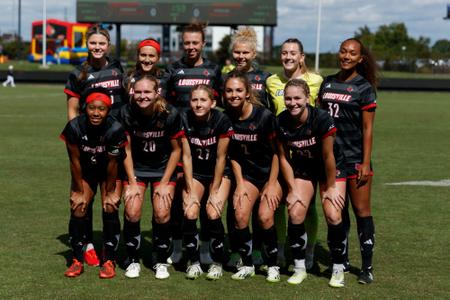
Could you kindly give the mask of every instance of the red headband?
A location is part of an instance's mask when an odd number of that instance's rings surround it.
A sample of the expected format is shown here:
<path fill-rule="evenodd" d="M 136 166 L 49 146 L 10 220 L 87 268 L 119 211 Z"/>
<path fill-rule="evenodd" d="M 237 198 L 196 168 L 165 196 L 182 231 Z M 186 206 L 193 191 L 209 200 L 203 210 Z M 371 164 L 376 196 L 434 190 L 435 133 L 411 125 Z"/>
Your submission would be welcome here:
<path fill-rule="evenodd" d="M 146 46 L 150 46 L 156 49 L 156 50 L 159 56 L 160 54 L 160 45 L 156 40 L 150 39 L 149 39 L 141 41 L 138 45 L 138 49 L 142 49 L 141 48 Z"/>
<path fill-rule="evenodd" d="M 96 92 L 91 94 L 86 98 L 86 102 L 87 104 L 94 101 L 102 101 L 107 107 L 111 107 L 112 103 L 111 99 L 108 95 L 101 93 Z"/>

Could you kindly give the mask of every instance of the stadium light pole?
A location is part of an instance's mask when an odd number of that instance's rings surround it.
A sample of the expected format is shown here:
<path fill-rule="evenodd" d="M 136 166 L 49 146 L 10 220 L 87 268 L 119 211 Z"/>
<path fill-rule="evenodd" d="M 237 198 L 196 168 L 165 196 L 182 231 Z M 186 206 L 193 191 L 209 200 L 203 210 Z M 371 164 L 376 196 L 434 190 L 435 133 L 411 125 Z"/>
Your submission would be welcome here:
<path fill-rule="evenodd" d="M 46 0 L 43 0 L 43 14 L 42 33 L 42 68 L 46 68 L 47 67 L 46 60 L 46 19 Z"/>
<path fill-rule="evenodd" d="M 316 44 L 315 63 L 315 71 L 318 72 L 319 70 L 319 60 L 320 44 L 321 18 L 321 14 L 322 0 L 319 0 L 318 3 L 318 10 L 317 25 Z"/>

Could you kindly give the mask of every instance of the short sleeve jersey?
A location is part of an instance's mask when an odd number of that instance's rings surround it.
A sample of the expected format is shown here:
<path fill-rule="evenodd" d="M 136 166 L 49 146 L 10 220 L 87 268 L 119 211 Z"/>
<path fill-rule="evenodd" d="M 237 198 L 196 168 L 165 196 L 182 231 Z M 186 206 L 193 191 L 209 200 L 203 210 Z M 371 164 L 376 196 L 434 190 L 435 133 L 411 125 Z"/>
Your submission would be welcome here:
<path fill-rule="evenodd" d="M 266 86 L 266 81 L 271 75 L 270 73 L 260 70 L 254 70 L 249 72 L 245 73 L 251 85 L 252 89 L 256 94 L 258 98 L 258 99 L 265 108 L 271 109 L 270 97 Z M 227 77 L 227 74 L 226 73 L 223 77 L 223 81 L 224 83 Z"/>
<path fill-rule="evenodd" d="M 274 111 L 276 115 L 278 115 L 285 110 L 284 97 L 284 90 L 285 86 L 289 79 L 285 78 L 285 77 L 282 73 L 271 75 L 266 81 L 267 89 L 269 93 L 273 107 L 272 111 Z M 315 73 L 307 72 L 296 79 L 301 79 L 307 82 L 310 89 L 310 104 L 315 107 L 315 100 L 317 97 L 323 78 Z"/>
<path fill-rule="evenodd" d="M 278 117 L 278 124 L 277 135 L 279 139 L 287 148 L 290 154 L 290 163 L 294 171 L 294 175 L 308 173 L 316 179 L 323 178 L 325 171 L 322 152 L 322 140 L 336 132 L 336 128 L 333 120 L 326 111 L 308 105 L 308 117 L 306 122 L 299 127 L 295 125 L 289 111 L 285 110 Z M 343 162 L 343 157 L 342 152 L 334 150 L 337 165 Z"/>
<path fill-rule="evenodd" d="M 221 94 L 220 90 L 222 83 L 221 74 L 219 66 L 205 58 L 203 58 L 203 64 L 193 67 L 188 65 L 183 62 L 183 59 L 177 61 L 168 67 L 164 76 L 163 80 L 166 86 L 166 99 L 177 108 L 184 109 L 188 109 L 190 101 L 190 94 L 192 87 L 193 87 L 199 84 L 204 84 L 213 88 L 215 96 L 216 98 Z"/>
<path fill-rule="evenodd" d="M 234 132 L 231 139 L 229 154 L 231 159 L 236 160 L 241 166 L 243 176 L 249 176 L 259 181 L 264 181 L 269 178 L 273 154 L 273 150 L 271 146 L 271 141 L 276 135 L 276 123 L 275 116 L 266 108 L 254 105 L 250 117 L 244 120 L 237 119 L 230 116 Z"/>
<path fill-rule="evenodd" d="M 130 104 L 123 107 L 119 113 L 118 118 L 130 136 L 133 161 L 135 174 L 140 177 L 160 177 L 164 175 L 164 172 L 172 150 L 171 140 L 176 139 L 184 135 L 181 118 L 177 110 L 171 105 L 166 106 L 167 112 L 161 112 L 157 113 L 153 116 L 145 116 L 141 114 Z"/>
<path fill-rule="evenodd" d="M 69 75 L 64 91 L 68 96 L 75 97 L 80 99 L 79 108 L 80 106 L 80 112 L 84 111 L 85 103 L 84 95 L 88 93 L 89 89 L 102 88 L 108 90 L 113 103 L 113 109 L 116 109 L 126 103 L 128 98 L 123 83 L 124 71 L 120 63 L 116 60 L 108 58 L 108 64 L 100 69 L 96 69 L 89 65 L 87 71 L 87 76 L 85 80 L 81 81 L 80 82 L 79 77 L 82 71 L 82 65 L 77 66 Z"/>
<path fill-rule="evenodd" d="M 91 178 L 99 180 L 104 178 L 94 178 L 100 174 L 106 174 L 106 170 L 108 161 L 108 155 L 118 156 L 126 154 L 124 148 L 127 143 L 127 137 L 124 129 L 121 124 L 109 115 L 103 125 L 95 126 L 89 125 L 87 115 L 83 114 L 69 121 L 62 132 L 60 136 L 67 144 L 76 145 L 80 153 L 80 162 L 82 169 L 82 173 L 83 177 Z"/>
<path fill-rule="evenodd" d="M 192 110 L 185 111 L 183 116 L 185 132 L 187 138 L 190 146 L 191 152 L 194 176 L 211 179 L 214 177 L 215 165 L 219 140 L 222 138 L 231 138 L 233 131 L 231 122 L 225 114 L 216 109 L 212 109 L 210 118 L 206 121 L 202 122 L 197 121 Z"/>
<path fill-rule="evenodd" d="M 344 153 L 345 157 L 347 163 L 361 163 L 363 156 L 362 147 L 362 112 L 366 110 L 372 110 L 376 109 L 376 94 L 374 88 L 366 79 L 359 75 L 347 82 L 342 82 L 338 80 L 336 75 L 332 75 L 327 77 L 322 84 L 319 97 L 322 108 L 328 111 L 330 115 L 334 118 L 335 124 L 338 130 L 336 141 L 341 147 Z"/>

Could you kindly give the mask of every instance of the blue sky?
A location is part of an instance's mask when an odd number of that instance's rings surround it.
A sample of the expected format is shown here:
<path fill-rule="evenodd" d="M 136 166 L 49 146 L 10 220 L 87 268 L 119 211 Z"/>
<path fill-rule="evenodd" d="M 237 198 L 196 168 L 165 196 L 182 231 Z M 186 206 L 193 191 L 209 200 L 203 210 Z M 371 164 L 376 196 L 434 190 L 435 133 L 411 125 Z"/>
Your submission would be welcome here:
<path fill-rule="evenodd" d="M 367 25 L 373 32 L 381 25 L 397 22 L 402 22 L 406 24 L 410 36 L 417 38 L 421 36 L 430 37 L 431 45 L 438 39 L 450 39 L 450 20 L 442 20 L 446 13 L 447 5 L 450 0 L 380 0 L 372 1 L 350 0 L 322 0 L 321 52 L 337 51 L 340 41 L 353 35 L 358 28 Z M 278 0 L 278 25 L 275 30 L 275 44 L 279 44 L 289 37 L 299 38 L 304 44 L 306 51 L 311 52 L 315 51 L 317 18 L 317 1 L 305 0 Z M 31 22 L 42 18 L 42 0 L 22 0 L 22 35 L 26 41 L 30 39 Z M 17 13 L 18 5 L 18 0 L 2 0 L 2 9 L 0 9 L 0 33 L 17 32 L 18 17 Z M 68 21 L 75 21 L 75 0 L 47 0 L 47 17 L 63 19 L 67 17 Z M 137 40 L 147 36 L 148 28 L 124 26 L 122 31 L 127 33 L 127 37 Z"/>

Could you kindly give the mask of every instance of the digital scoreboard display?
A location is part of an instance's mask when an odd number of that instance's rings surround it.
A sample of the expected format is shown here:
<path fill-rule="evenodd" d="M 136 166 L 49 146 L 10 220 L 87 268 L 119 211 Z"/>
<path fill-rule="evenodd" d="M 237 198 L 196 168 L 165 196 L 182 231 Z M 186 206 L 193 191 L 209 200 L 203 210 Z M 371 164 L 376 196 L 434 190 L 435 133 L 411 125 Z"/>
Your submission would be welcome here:
<path fill-rule="evenodd" d="M 276 26 L 277 14 L 276 0 L 249 0 L 235 1 L 217 0 L 213 1 L 209 0 L 192 1 L 186 0 L 168 0 L 164 1 L 158 0 L 154 1 L 148 0 L 122 1 L 107 0 L 77 0 L 77 21 L 95 23 L 99 22 L 108 23 L 137 24 L 186 24 L 193 21 L 206 22 L 210 25 L 261 25 Z"/>

